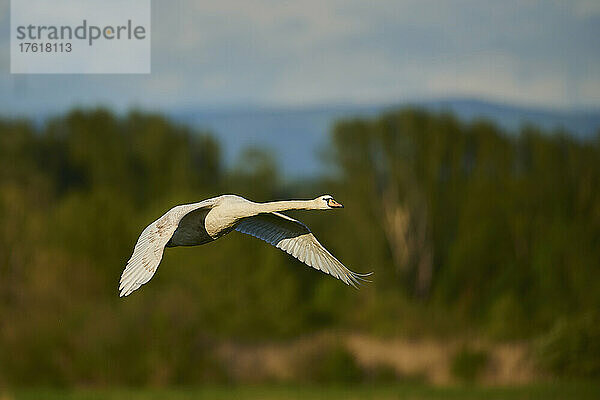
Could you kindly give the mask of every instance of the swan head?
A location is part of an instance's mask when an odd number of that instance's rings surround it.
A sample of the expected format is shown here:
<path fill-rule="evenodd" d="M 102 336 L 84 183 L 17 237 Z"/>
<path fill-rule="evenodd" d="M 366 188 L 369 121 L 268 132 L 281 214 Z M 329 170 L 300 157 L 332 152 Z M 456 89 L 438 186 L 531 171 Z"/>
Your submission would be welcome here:
<path fill-rule="evenodd" d="M 314 200 L 315 201 L 319 209 L 326 209 L 343 208 L 344 206 L 336 201 L 334 199 L 331 195 L 323 195 Z"/>

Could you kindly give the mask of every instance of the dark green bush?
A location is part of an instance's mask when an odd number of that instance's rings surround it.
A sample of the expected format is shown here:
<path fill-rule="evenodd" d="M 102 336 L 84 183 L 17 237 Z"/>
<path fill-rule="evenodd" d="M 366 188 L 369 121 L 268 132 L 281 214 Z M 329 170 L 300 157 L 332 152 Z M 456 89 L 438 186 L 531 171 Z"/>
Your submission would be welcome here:
<path fill-rule="evenodd" d="M 600 377 L 600 316 L 594 312 L 579 317 L 559 320 L 550 331 L 539 340 L 536 347 L 536 354 L 539 365 L 546 370 L 559 376 L 581 378 Z"/>
<path fill-rule="evenodd" d="M 453 357 L 451 365 L 451 372 L 454 377 L 462 381 L 468 382 L 472 382 L 477 379 L 488 364 L 489 357 L 486 351 L 470 349 L 465 347 L 461 350 Z"/>
<path fill-rule="evenodd" d="M 340 345 L 337 345 L 317 353 L 310 357 L 307 363 L 304 367 L 309 381 L 319 383 L 354 383 L 363 381 L 364 373 L 357 363 L 354 356 L 344 347 Z"/>
<path fill-rule="evenodd" d="M 392 366 L 388 365 L 378 365 L 368 371 L 367 378 L 370 382 L 381 383 L 387 383 L 391 382 L 398 381 L 400 377 L 398 375 L 396 371 Z M 406 379 L 402 379 L 403 381 Z"/>

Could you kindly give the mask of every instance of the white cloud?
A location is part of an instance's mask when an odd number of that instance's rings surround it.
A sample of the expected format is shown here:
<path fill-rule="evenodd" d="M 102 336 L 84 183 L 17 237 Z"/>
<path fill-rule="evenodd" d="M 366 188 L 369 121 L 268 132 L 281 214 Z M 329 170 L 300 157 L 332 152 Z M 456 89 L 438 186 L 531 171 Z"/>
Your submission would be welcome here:
<path fill-rule="evenodd" d="M 451 65 L 445 64 L 443 69 L 432 71 L 427 83 L 427 88 L 431 94 L 446 96 L 459 95 L 464 95 L 490 97 L 531 104 L 541 104 L 556 106 L 568 106 L 568 91 L 567 77 L 562 75 L 559 71 L 543 70 L 530 70 L 534 67 L 525 68 L 519 60 L 507 54 L 497 53 L 481 53 L 469 58 L 458 60 Z"/>
<path fill-rule="evenodd" d="M 4 19 L 5 16 L 8 16 L 9 12 L 10 4 L 10 0 L 0 0 L 0 20 Z"/>
<path fill-rule="evenodd" d="M 582 106 L 598 106 L 600 103 L 600 78 L 597 74 L 596 76 L 583 77 L 578 84 L 579 98 L 586 99 L 580 103 L 575 105 Z"/>
<path fill-rule="evenodd" d="M 572 0 L 571 3 L 575 15 L 579 17 L 591 17 L 600 15 L 600 1 L 596 0 Z"/>

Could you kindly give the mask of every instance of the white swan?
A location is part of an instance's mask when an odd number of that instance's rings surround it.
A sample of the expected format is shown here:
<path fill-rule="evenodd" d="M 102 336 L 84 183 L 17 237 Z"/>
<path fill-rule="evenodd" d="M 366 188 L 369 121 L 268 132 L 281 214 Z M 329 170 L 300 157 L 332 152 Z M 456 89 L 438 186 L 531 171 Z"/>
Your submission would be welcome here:
<path fill-rule="evenodd" d="M 213 241 L 234 230 L 256 237 L 285 251 L 307 265 L 331 275 L 354 287 L 369 274 L 359 274 L 349 270 L 318 242 L 316 238 L 304 224 L 279 212 L 289 210 L 326 210 L 344 207 L 327 194 L 312 200 L 297 200 L 256 203 L 235 195 L 223 195 L 196 203 L 176 206 L 171 209 L 143 230 L 135 246 L 134 251 L 121 276 L 119 288 L 121 297 L 128 295 L 150 280 L 155 273 L 162 258 L 165 247 L 201 245 Z"/>

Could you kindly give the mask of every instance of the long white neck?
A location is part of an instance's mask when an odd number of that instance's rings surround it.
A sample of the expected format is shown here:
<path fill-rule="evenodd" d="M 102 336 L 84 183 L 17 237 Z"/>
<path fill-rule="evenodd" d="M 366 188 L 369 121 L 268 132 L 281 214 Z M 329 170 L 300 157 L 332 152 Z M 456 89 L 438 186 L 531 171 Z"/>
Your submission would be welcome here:
<path fill-rule="evenodd" d="M 290 200 L 288 201 L 279 201 L 263 203 L 255 203 L 256 210 L 260 213 L 277 212 L 291 210 L 310 210 L 321 209 L 314 200 Z"/>

